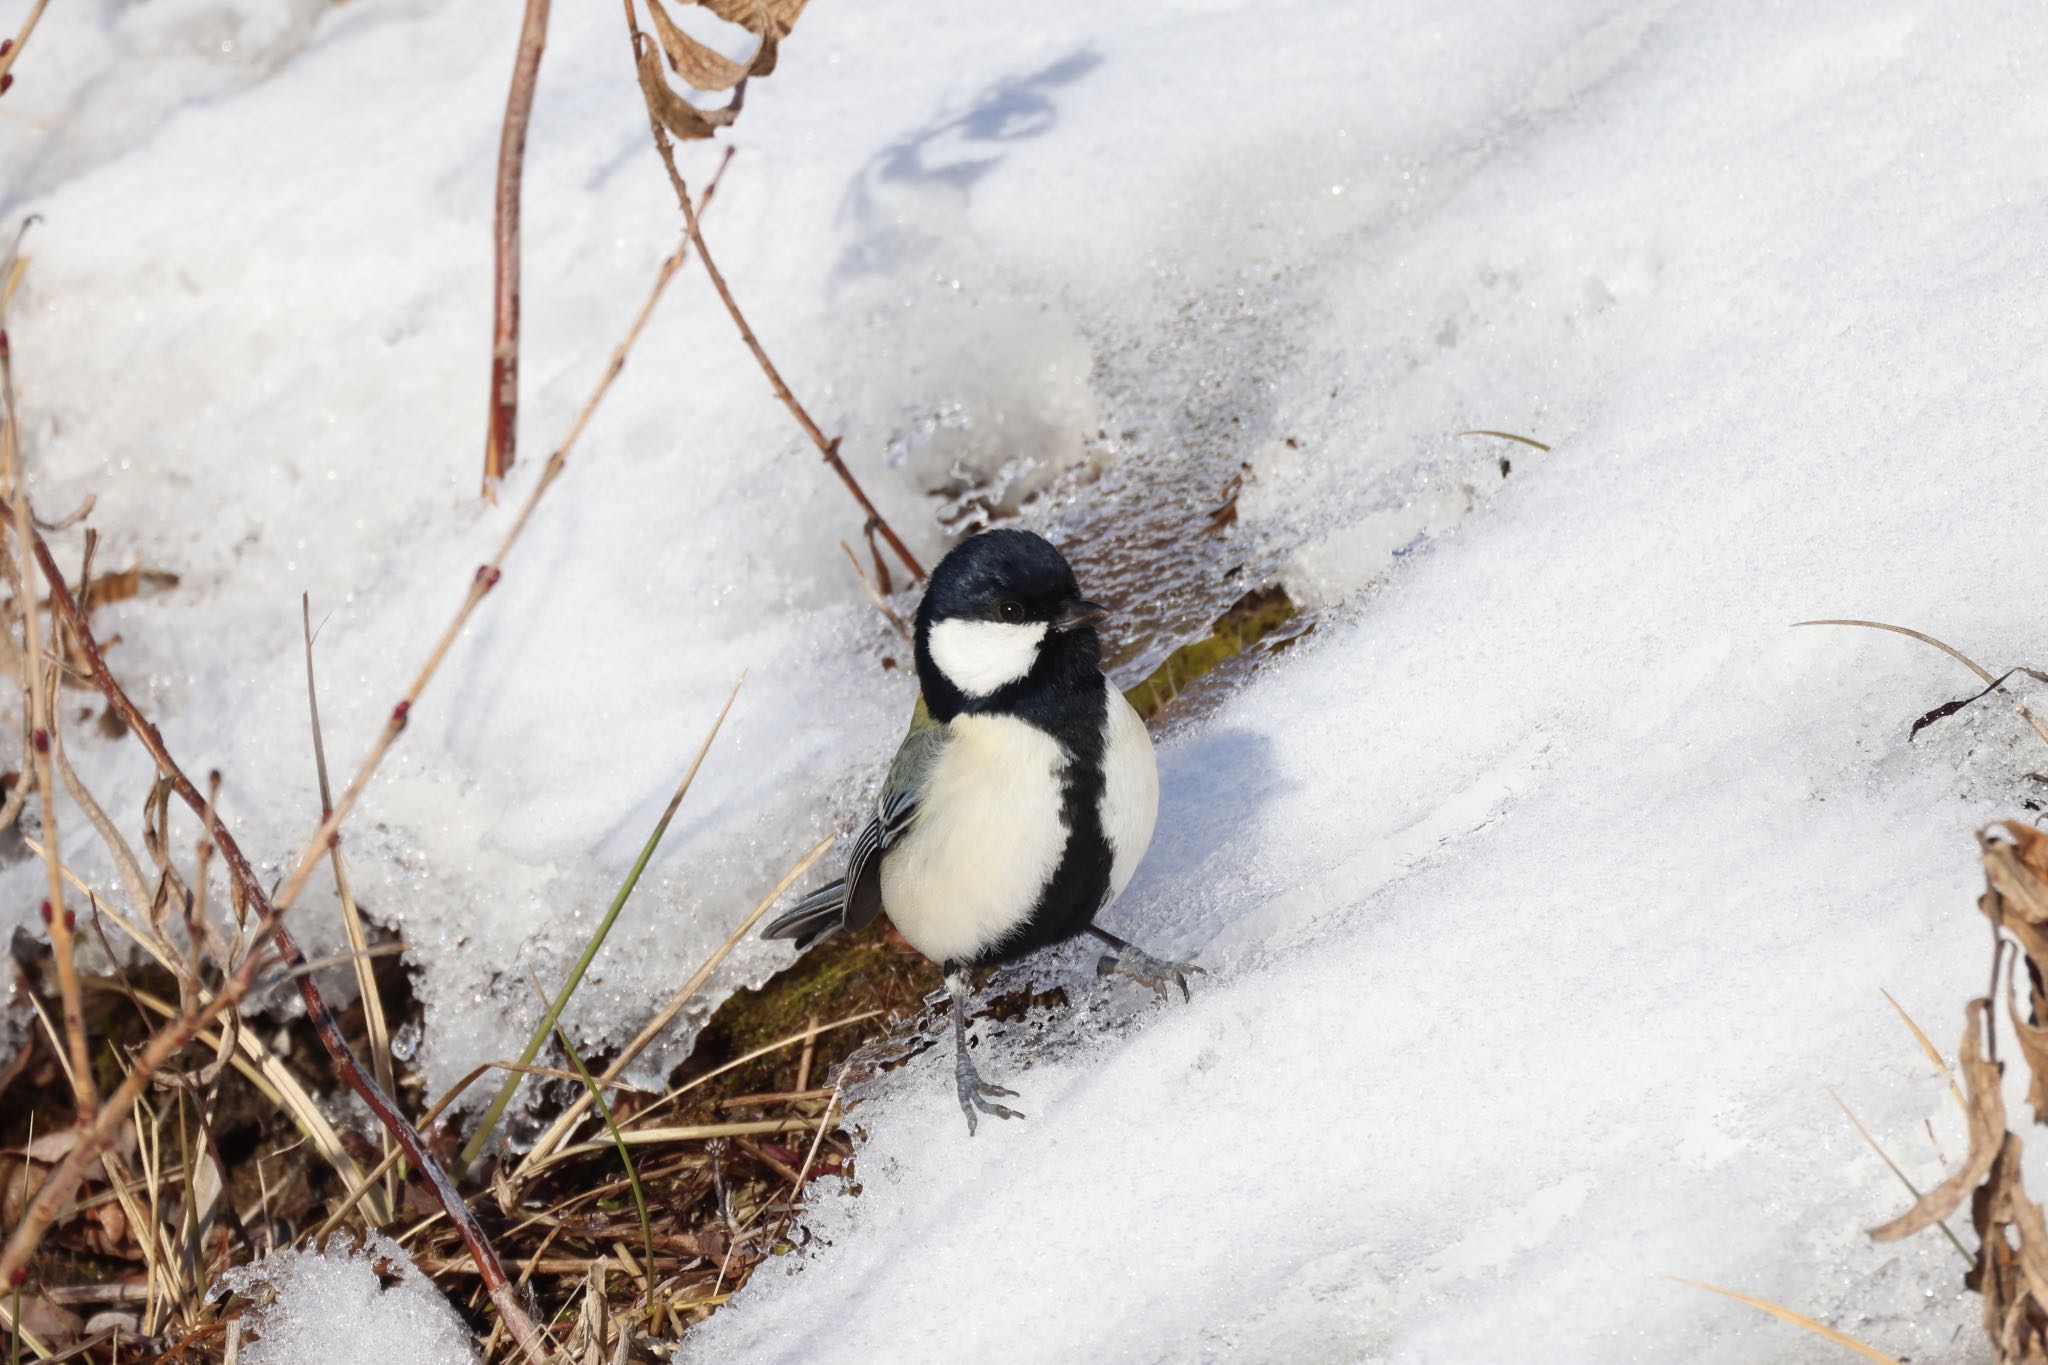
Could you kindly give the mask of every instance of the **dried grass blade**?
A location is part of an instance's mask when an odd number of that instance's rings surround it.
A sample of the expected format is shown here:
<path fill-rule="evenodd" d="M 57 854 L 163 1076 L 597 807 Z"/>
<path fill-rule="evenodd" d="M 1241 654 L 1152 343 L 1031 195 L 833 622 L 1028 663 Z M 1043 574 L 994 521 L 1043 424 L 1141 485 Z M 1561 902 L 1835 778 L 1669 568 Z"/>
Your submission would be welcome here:
<path fill-rule="evenodd" d="M 1950 1213 L 1982 1181 L 2000 1152 L 2006 1127 L 1997 1065 L 1982 1054 L 1979 1011 L 1988 1023 L 1993 1007 L 1989 997 L 1971 1001 L 1966 1010 L 1966 1028 L 1960 1058 L 1968 1088 L 1969 1149 L 1963 1165 L 1924 1195 L 1901 1216 L 1869 1231 L 1872 1239 L 1882 1242 L 1897 1240 L 1918 1231 Z"/>
<path fill-rule="evenodd" d="M 1884 988 L 1880 987 L 1880 991 L 1898 1014 L 1902 1021 L 1940 1072 L 1946 1077 L 1949 1093 L 1967 1117 L 1968 1105 L 1954 1079 L 1953 1068 L 1929 1037 L 1898 1001 Z"/>
<path fill-rule="evenodd" d="M 1858 1133 L 1916 1201 L 1923 1197 L 1922 1192 L 1889 1155 L 1838 1093 L 1830 1089 L 1829 1094 Z M 1974 1265 L 1975 1259 L 1944 1220 L 1936 1224 L 1967 1265 Z"/>
<path fill-rule="evenodd" d="M 22 1283 L 17 1282 L 12 1287 L 7 1300 L 0 1303 L 0 1326 L 7 1328 L 11 1341 L 11 1359 L 14 1365 L 20 1365 L 22 1349 L 25 1345 L 38 1360 L 47 1361 L 53 1359 L 51 1348 L 21 1322 Z"/>
<path fill-rule="evenodd" d="M 235 1028 L 236 1069 L 260 1089 L 268 1099 L 285 1109 L 298 1129 L 347 1184 L 353 1186 L 364 1174 L 315 1100 L 283 1062 L 262 1043 L 252 1028 Z M 127 994 L 150 1010 L 169 1019 L 177 1018 L 178 1007 L 142 989 L 131 989 Z M 195 1035 L 199 1042 L 217 1049 L 221 1043 L 219 1032 L 204 1028 Z M 380 1201 L 372 1213 L 380 1226 L 390 1218 L 390 1208 Z"/>
<path fill-rule="evenodd" d="M 623 1141 L 632 1146 L 651 1146 L 702 1141 L 724 1137 L 751 1136 L 808 1130 L 814 1121 L 800 1116 L 780 1119 L 740 1120 L 731 1122 L 622 1130 Z M 530 1174 L 575 1157 L 605 1151 L 612 1147 L 608 1141 L 594 1140 L 564 1147 L 535 1161 L 520 1173 Z"/>
<path fill-rule="evenodd" d="M 355 976 L 362 1003 L 371 1064 L 378 1083 L 387 1095 L 397 1095 L 388 1024 L 359 908 L 337 843 L 328 848 L 345 933 L 354 961 Z M 332 793 L 324 749 L 324 737 L 318 709 L 309 595 L 302 593 L 302 622 L 306 681 L 314 757 L 323 818 L 332 809 Z M 388 1154 L 398 1149 L 389 1130 L 381 1130 L 382 1150 Z M 387 1190 L 387 1200 L 396 1200 L 396 1187 Z"/>
<path fill-rule="evenodd" d="M 1882 1365 L 1901 1365 L 1900 1361 L 1813 1319 L 1776 1303 L 1709 1283 L 1678 1276 L 1665 1276 L 1668 1280 L 1700 1289 L 1740 1302 L 1807 1331 L 1820 1338 Z"/>
<path fill-rule="evenodd" d="M 1922 632 L 1906 627 L 1871 620 L 1853 619 L 1823 619 L 1795 622 L 1794 626 L 1827 625 L 1862 627 L 1895 633 L 1917 640 L 1941 651 L 1970 669 L 1991 690 L 2002 690 L 2002 679 L 1996 678 L 1986 669 L 1948 644 Z M 2044 742 L 2048 742 L 2048 727 L 2025 704 L 2016 702 L 2017 711 Z"/>
<path fill-rule="evenodd" d="M 821 1037 L 838 1029 L 879 1016 L 882 1010 L 871 1009 L 810 1029 L 785 1036 L 724 1063 L 662 1096 L 632 1117 L 636 1121 L 644 1121 L 657 1111 L 673 1103 L 685 1094 L 725 1073 L 780 1050 L 802 1043 L 808 1038 Z"/>
<path fill-rule="evenodd" d="M 1546 453 L 1552 450 L 1551 446 L 1522 435 L 1501 430 L 1483 429 L 1472 429 L 1459 432 L 1459 436 L 1481 436 L 1502 439 L 1520 443 Z"/>

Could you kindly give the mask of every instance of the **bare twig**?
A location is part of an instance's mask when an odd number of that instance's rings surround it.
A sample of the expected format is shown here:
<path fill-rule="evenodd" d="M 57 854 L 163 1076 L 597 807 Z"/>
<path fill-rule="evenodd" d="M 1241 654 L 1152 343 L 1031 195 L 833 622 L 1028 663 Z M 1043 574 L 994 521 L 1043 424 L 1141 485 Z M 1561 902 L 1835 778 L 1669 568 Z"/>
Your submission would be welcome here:
<path fill-rule="evenodd" d="M 519 44 L 504 117 L 497 171 L 494 234 L 495 271 L 494 316 L 489 418 L 484 467 L 484 491 L 487 497 L 515 461 L 517 432 L 520 286 L 520 202 L 525 145 L 550 10 L 550 0 L 526 0 Z"/>
<path fill-rule="evenodd" d="M 701 232 L 698 210 L 692 206 L 689 192 L 676 167 L 669 135 L 650 103 L 648 111 L 651 133 L 685 220 L 687 232 L 716 291 L 744 342 L 778 397 L 866 515 L 866 526 L 879 532 L 918 583 L 928 577 L 919 562 L 874 505 L 839 454 L 839 439 L 826 437 L 786 383 L 747 322 L 710 252 Z M 626 15 L 636 60 L 646 37 L 639 28 L 630 0 L 626 0 Z"/>
<path fill-rule="evenodd" d="M 909 627 L 887 601 L 881 590 L 868 578 L 851 546 L 842 539 L 841 547 L 871 604 L 880 612 L 897 634 L 907 643 L 914 643 L 914 638 Z M 883 567 L 878 558 L 877 569 Z"/>
<path fill-rule="evenodd" d="M 12 40 L 0 45 L 0 93 L 4 93 L 11 80 L 11 69 L 26 45 L 50 0 L 35 0 L 21 27 Z"/>

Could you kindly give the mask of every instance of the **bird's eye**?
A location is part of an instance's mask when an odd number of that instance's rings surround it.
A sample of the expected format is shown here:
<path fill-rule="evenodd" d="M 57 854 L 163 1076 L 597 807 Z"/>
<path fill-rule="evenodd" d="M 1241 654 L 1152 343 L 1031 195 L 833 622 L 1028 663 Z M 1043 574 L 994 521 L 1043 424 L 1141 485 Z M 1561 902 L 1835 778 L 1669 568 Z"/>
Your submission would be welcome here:
<path fill-rule="evenodd" d="M 1021 623 L 1025 618 L 1025 611 L 1021 604 L 1013 601 L 1006 601 L 1000 604 L 998 611 L 1001 620 L 1007 623 Z"/>

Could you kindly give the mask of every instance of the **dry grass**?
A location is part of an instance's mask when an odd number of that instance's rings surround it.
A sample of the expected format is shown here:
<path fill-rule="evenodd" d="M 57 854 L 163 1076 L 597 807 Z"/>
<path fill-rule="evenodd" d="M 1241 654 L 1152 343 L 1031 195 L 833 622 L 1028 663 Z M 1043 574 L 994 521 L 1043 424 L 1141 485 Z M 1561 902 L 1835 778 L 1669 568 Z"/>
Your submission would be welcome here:
<path fill-rule="evenodd" d="M 1939 1184 L 1923 1192 L 1914 1185 L 1845 1103 L 1836 1097 L 1848 1120 L 1912 1196 L 1912 1204 L 1899 1216 L 1869 1231 L 1873 1240 L 1887 1243 L 1940 1227 L 1968 1266 L 1963 1284 L 1981 1295 L 1985 1336 L 1999 1365 L 2048 1365 L 2048 1220 L 2024 1187 L 2022 1139 L 2010 1123 L 2001 1087 L 2005 1064 L 1997 1054 L 2002 1030 L 2015 1041 L 2029 1079 L 2028 1096 L 2035 1123 L 2048 1123 L 2048 833 L 2016 819 L 1980 831 L 1978 842 L 1986 886 L 1977 906 L 1992 929 L 1987 991 L 1969 1003 L 1954 1068 L 1929 1036 L 1888 991 L 1885 996 L 1921 1050 L 1943 1076 L 1968 1125 L 1967 1154 Z M 1935 707 L 1913 721 L 1907 738 L 1995 694 L 2007 696 L 2022 722 L 2048 742 L 2048 725 L 2007 686 L 2017 674 L 2048 683 L 2048 671 L 2021 666 L 1996 674 L 1951 645 L 1919 630 L 1883 622 L 1844 619 L 1796 623 L 1802 626 L 1846 626 L 1884 631 L 1920 641 L 1966 667 L 1982 685 L 1979 691 Z M 1698 1286 L 1748 1304 L 1874 1361 L 1893 1358 L 1781 1305 L 1710 1285 Z M 1945 1221 L 1966 1203 L 1974 1235 L 1973 1250 Z M 2026 987 L 2024 1006 L 2017 986 L 2023 965 Z M 2003 977 L 2004 1023 L 1998 1010 Z"/>
<path fill-rule="evenodd" d="M 322 818 L 279 886 L 262 885 L 216 808 L 227 773 L 193 782 L 123 686 L 93 617 L 106 603 L 176 588 L 176 576 L 138 567 L 95 577 L 91 529 L 70 573 L 51 546 L 92 510 L 48 522 L 30 504 L 3 322 L 24 264 L 12 250 L 0 265 L 0 493 L 5 499 L 0 664 L 16 682 L 21 760 L 0 782 L 0 831 L 42 862 L 49 895 L 46 941 L 17 945 L 12 971 L 36 1024 L 27 1046 L 0 1064 L 0 1339 L 21 1359 L 230 1360 L 245 1338 L 243 1298 L 213 1293 L 222 1273 L 270 1252 L 378 1229 L 394 1237 L 466 1315 L 488 1360 L 657 1360 L 685 1328 L 729 1299 L 761 1263 L 804 1244 L 795 1216 L 812 1181 L 855 1176 L 843 1081 L 914 1053 L 937 970 L 888 932 L 825 944 L 759 990 L 732 995 L 701 1031 L 693 1055 L 658 1094 L 625 1084 L 627 1066 L 673 1023 L 729 952 L 830 846 L 821 841 L 735 919 L 725 942 L 623 1049 L 585 1062 L 556 1024 L 604 932 L 551 1000 L 536 1045 L 431 1098 L 391 1049 L 393 1032 L 421 1020 L 391 943 L 356 908 L 338 835 L 372 776 L 405 732 L 440 667 L 493 586 L 693 244 L 735 326 L 776 392 L 860 507 L 874 581 L 847 547 L 865 592 L 890 617 L 884 543 L 914 579 L 923 571 L 776 370 L 705 251 L 702 221 L 718 179 L 693 203 L 676 173 L 668 140 L 729 124 L 801 9 L 799 0 L 706 6 L 757 28 L 763 46 L 747 65 L 714 68 L 652 0 L 658 49 L 626 11 L 654 142 L 678 195 L 685 227 L 591 393 L 512 517 L 496 553 L 462 585 L 450 620 L 347 781 L 334 790 L 320 727 L 310 606 L 305 611 L 309 741 Z M 546 0 L 531 0 L 508 104 L 493 238 L 500 263 L 486 483 L 512 462 L 516 424 L 518 159 L 544 36 Z M 143 745 L 160 773 L 138 829 L 109 817 L 66 757 L 64 723 L 96 692 L 98 734 Z M 334 878 L 359 999 L 345 1014 L 328 1006 L 284 919 L 314 875 Z M 509 1089 L 525 1080 L 548 1127 L 517 1161 L 485 1155 L 499 1111 L 466 1124 L 449 1120 L 457 1099 L 488 1074 Z M 1285 623 L 1292 605 L 1249 597 L 1183 665 L 1154 703 Z M 690 112 L 656 88 L 659 50 L 674 70 L 734 91 L 725 109 Z M 375 1144 L 329 1118 L 333 1093 L 351 1087 L 381 1124 Z M 114 889 L 94 884 L 73 865 L 80 840 L 96 841 L 118 872 Z M 300 992 L 307 1014 L 288 1026 L 251 1020 L 282 986 Z M 18 59 L 40 2 L 0 69 Z M 34 839 L 16 827 L 25 810 L 40 816 Z M 58 825 L 62 796 L 85 818 Z M 629 878 L 604 924 L 625 907 Z"/>

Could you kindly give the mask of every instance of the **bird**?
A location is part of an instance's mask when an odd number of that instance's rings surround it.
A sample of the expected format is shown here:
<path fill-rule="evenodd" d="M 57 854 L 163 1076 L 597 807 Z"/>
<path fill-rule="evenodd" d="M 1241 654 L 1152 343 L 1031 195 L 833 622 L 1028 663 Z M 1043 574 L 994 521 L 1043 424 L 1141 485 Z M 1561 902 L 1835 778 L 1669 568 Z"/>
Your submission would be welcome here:
<path fill-rule="evenodd" d="M 1102 670 L 1098 628 L 1108 611 L 1081 597 L 1073 569 L 1042 535 L 1000 527 L 962 539 L 935 566 L 916 613 L 913 636 L 919 695 L 907 733 L 893 758 L 871 816 L 851 845 L 842 877 L 809 893 L 763 929 L 763 938 L 793 940 L 800 951 L 838 932 L 863 930 L 883 911 L 910 946 L 942 967 L 950 1002 L 958 1099 L 972 1137 L 979 1113 L 1010 1119 L 1024 1116 L 999 1102 L 1018 1093 L 982 1079 L 969 1052 L 967 1008 L 972 970 L 1014 960 L 1086 933 L 1107 946 L 1096 972 L 1128 976 L 1166 998 L 1169 981 L 1191 999 L 1186 976 L 1203 971 L 1192 963 L 1157 958 L 1098 924 L 1096 919 L 1130 883 L 1155 831 L 1159 792 L 1156 757 L 1143 721 Z"/>

